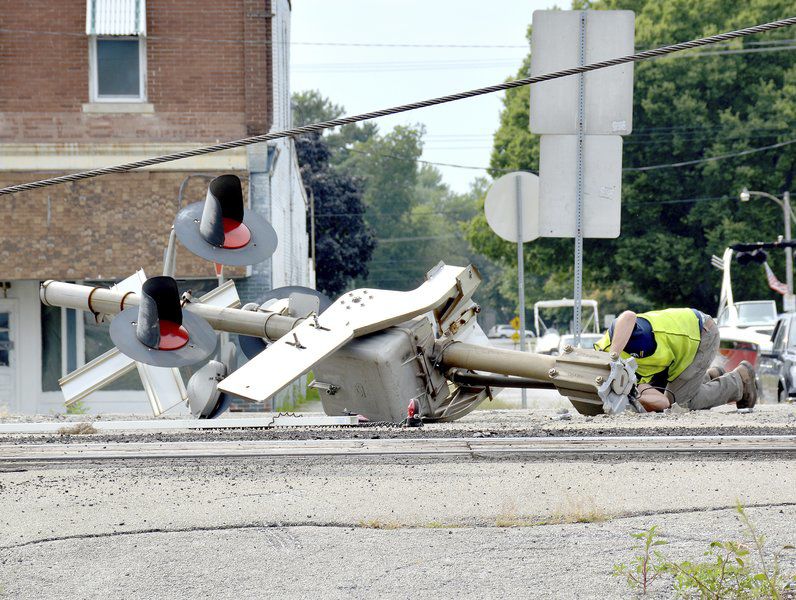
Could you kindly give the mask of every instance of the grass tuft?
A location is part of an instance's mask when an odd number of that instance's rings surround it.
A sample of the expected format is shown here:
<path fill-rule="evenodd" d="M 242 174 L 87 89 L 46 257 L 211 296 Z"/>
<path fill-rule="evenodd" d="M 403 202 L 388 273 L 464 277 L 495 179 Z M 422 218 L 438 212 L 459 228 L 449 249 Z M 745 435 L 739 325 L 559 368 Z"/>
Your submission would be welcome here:
<path fill-rule="evenodd" d="M 561 509 L 554 513 L 551 518 L 547 523 L 552 524 L 598 523 L 607 521 L 611 518 L 610 515 L 595 505 L 593 501 L 581 499 L 574 500 L 570 499 L 564 503 Z"/>
<path fill-rule="evenodd" d="M 89 422 L 80 422 L 73 425 L 61 427 L 57 432 L 61 435 L 85 435 L 97 433 L 99 431 Z"/>
<path fill-rule="evenodd" d="M 402 527 L 402 525 L 396 521 L 386 521 L 378 519 L 372 519 L 368 520 L 359 520 L 359 526 L 363 528 L 372 529 L 393 530 L 398 529 Z"/>

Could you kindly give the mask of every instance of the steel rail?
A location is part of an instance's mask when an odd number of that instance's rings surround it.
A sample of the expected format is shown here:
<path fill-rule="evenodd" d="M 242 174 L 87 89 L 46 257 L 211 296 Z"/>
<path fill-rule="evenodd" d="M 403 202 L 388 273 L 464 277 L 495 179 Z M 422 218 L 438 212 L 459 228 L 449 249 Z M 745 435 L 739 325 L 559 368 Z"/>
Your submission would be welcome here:
<path fill-rule="evenodd" d="M 65 183 L 116 173 L 121 173 L 159 164 L 268 141 L 318 132 L 340 126 L 497 92 L 614 66 L 651 59 L 682 51 L 733 39 L 766 32 L 796 24 L 796 16 L 776 21 L 645 51 L 532 77 L 523 78 L 489 86 L 359 114 L 241 139 L 118 165 L 70 174 L 7 187 L 0 189 L 0 196 Z"/>
<path fill-rule="evenodd" d="M 796 435 L 766 435 L 762 436 L 633 436 L 611 437 L 509 438 L 357 439 L 281 441 L 158 442 L 46 444 L 0 444 L 0 466 L 10 463 L 179 459 L 236 458 L 369 457 L 421 456 L 430 457 L 494 457 L 544 455 L 572 457 L 577 455 L 630 454 L 636 459 L 645 455 L 678 454 L 777 453 L 796 458 Z"/>

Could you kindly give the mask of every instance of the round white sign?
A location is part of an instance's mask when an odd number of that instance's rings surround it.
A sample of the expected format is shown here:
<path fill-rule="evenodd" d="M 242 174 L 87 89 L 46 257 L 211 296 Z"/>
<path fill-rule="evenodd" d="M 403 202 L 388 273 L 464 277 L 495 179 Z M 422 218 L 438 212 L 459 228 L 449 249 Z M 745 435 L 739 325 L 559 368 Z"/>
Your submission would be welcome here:
<path fill-rule="evenodd" d="M 518 242 L 519 238 L 518 217 L 518 195 L 522 206 L 522 242 L 531 241 L 539 237 L 539 176 L 526 172 L 512 172 L 501 177 L 495 181 L 489 190 L 486 197 L 484 207 L 486 219 L 492 230 L 500 237 L 511 242 Z"/>

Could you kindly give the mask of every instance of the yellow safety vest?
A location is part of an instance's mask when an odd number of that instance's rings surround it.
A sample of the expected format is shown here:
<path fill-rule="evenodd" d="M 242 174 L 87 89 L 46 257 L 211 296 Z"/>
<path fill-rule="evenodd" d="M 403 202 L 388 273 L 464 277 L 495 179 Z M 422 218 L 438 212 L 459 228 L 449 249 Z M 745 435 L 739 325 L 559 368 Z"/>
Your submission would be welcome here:
<path fill-rule="evenodd" d="M 673 308 L 639 314 L 637 317 L 646 319 L 651 325 L 656 344 L 656 351 L 650 356 L 635 359 L 638 365 L 637 374 L 641 383 L 648 383 L 654 375 L 668 370 L 667 381 L 672 382 L 692 363 L 697 352 L 701 337 L 699 321 L 693 310 L 689 308 Z M 594 346 L 595 350 L 609 351 L 612 341 L 607 330 L 605 334 Z M 632 356 L 624 351 L 620 355 L 625 359 Z"/>

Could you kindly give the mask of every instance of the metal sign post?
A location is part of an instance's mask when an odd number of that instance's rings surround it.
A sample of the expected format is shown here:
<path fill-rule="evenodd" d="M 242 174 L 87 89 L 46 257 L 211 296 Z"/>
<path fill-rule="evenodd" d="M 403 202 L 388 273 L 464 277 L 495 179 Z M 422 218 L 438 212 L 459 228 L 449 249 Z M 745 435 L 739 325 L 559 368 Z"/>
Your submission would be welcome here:
<path fill-rule="evenodd" d="M 786 247 L 785 251 L 786 257 L 786 283 L 788 291 L 783 298 L 783 312 L 792 312 L 796 311 L 796 300 L 794 296 L 793 267 L 793 251 L 791 247 Z M 790 195 L 790 191 L 785 191 L 783 195 L 783 207 L 785 227 L 785 235 L 786 241 L 791 241 L 791 216 Z"/>
<path fill-rule="evenodd" d="M 486 219 L 492 230 L 499 236 L 508 241 L 517 243 L 518 277 L 518 288 L 519 338 L 521 351 L 526 351 L 526 333 L 524 275 L 524 252 L 523 243 L 539 238 L 539 177 L 528 172 L 514 172 L 505 175 L 495 181 L 486 196 L 484 207 Z M 526 390 L 522 388 L 522 407 L 527 409 L 527 397 Z"/>
<path fill-rule="evenodd" d="M 525 314 L 524 269 L 523 226 L 523 213 L 521 179 L 518 173 L 514 178 L 515 180 L 515 190 L 517 233 L 518 281 L 518 293 L 519 311 L 520 329 L 519 333 L 520 339 L 520 351 L 526 351 Z M 527 408 L 527 392 L 525 388 L 521 388 L 521 394 L 522 408 Z"/>
<path fill-rule="evenodd" d="M 580 344 L 581 328 L 583 249 L 583 199 L 584 141 L 585 99 L 585 76 L 580 73 L 578 85 L 578 113 L 577 132 L 578 137 L 577 152 L 575 240 L 574 261 L 574 295 L 573 324 L 574 344 L 577 348 Z M 586 13 L 580 11 L 580 28 L 579 67 L 585 63 Z"/>
<path fill-rule="evenodd" d="M 583 238 L 617 238 L 620 232 L 622 136 L 632 132 L 633 68 L 608 68 L 598 74 L 590 73 L 530 86 L 530 127 L 532 132 L 540 135 L 540 193 L 539 236 L 544 237 L 574 237 L 573 332 L 576 346 L 580 341 L 582 321 Z M 574 65 L 582 66 L 593 60 L 613 58 L 634 51 L 634 15 L 632 11 L 534 11 L 531 59 L 531 74 L 537 76 Z"/>

